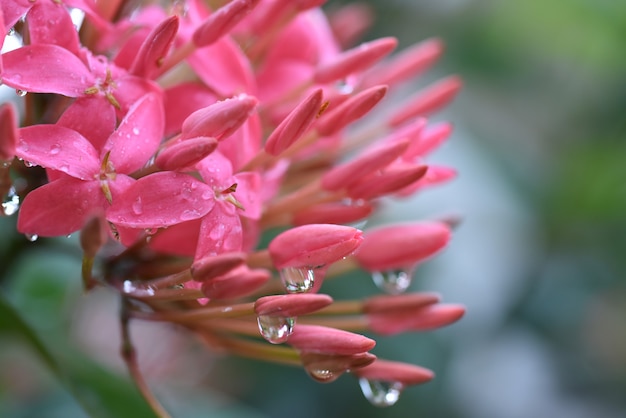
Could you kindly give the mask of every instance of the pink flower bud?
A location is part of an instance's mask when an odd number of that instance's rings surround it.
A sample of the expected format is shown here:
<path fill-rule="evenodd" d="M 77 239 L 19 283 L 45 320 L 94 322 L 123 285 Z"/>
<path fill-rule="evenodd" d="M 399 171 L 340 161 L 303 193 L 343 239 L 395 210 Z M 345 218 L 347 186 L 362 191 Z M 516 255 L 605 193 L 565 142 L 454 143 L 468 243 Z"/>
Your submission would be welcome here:
<path fill-rule="evenodd" d="M 15 156 L 16 148 L 18 141 L 17 118 L 16 111 L 12 103 L 7 102 L 0 105 L 0 163 L 12 161 Z"/>
<path fill-rule="evenodd" d="M 403 156 L 404 159 L 408 160 L 412 160 L 416 158 L 425 156 L 441 145 L 451 134 L 453 128 L 451 124 L 447 122 L 440 122 L 434 125 L 429 126 L 422 130 L 417 140 L 411 142 L 411 143 Z"/>
<path fill-rule="evenodd" d="M 251 270 L 243 265 L 232 270 L 225 275 L 204 281 L 201 287 L 202 292 L 210 299 L 233 299 L 248 296 L 254 293 L 270 279 L 271 273 L 264 269 L 255 269 Z"/>
<path fill-rule="evenodd" d="M 269 245 L 269 251 L 274 265 L 280 269 L 288 267 L 314 267 L 327 265 L 337 261 L 351 254 L 358 247 L 362 240 L 362 234 L 360 230 L 348 226 L 325 224 L 313 224 L 292 228 L 282 233 L 273 239 Z"/>
<path fill-rule="evenodd" d="M 309 207 L 298 212 L 294 215 L 293 222 L 296 225 L 302 225 L 318 223 L 347 224 L 365 219 L 373 212 L 374 206 L 367 202 L 356 204 L 348 204 L 332 202 L 317 205 Z"/>
<path fill-rule="evenodd" d="M 399 383 L 404 386 L 420 384 L 430 381 L 434 378 L 434 373 L 427 369 L 418 366 L 400 362 L 396 362 L 378 359 L 370 365 L 354 370 L 354 374 L 359 377 L 367 379 L 371 381 L 381 381 L 393 383 Z"/>
<path fill-rule="evenodd" d="M 240 266 L 245 262 L 246 254 L 241 252 L 228 252 L 212 256 L 208 256 L 198 260 L 193 263 L 190 269 L 193 279 L 197 281 L 205 281 L 225 274 L 235 268 Z"/>
<path fill-rule="evenodd" d="M 302 352 L 341 355 L 353 355 L 366 352 L 372 349 L 376 345 L 375 341 L 362 335 L 327 327 L 321 326 L 300 324 L 296 326 L 287 343 Z"/>
<path fill-rule="evenodd" d="M 167 146 L 156 156 L 155 164 L 161 169 L 167 171 L 172 171 L 181 170 L 197 163 L 210 154 L 217 148 L 218 142 L 215 138 L 209 137 L 196 137 L 182 140 Z"/>
<path fill-rule="evenodd" d="M 355 256 L 360 265 L 368 271 L 384 271 L 393 269 L 410 267 L 425 260 L 444 248 L 450 238 L 450 227 L 443 222 L 418 222 L 420 223 L 399 224 L 381 227 L 367 231 L 363 242 Z"/>
<path fill-rule="evenodd" d="M 437 39 L 428 39 L 412 46 L 402 51 L 388 63 L 375 69 L 366 75 L 361 84 L 363 87 L 367 87 L 378 84 L 394 85 L 410 79 L 422 73 L 434 64 L 443 53 L 444 46 L 441 40 Z"/>
<path fill-rule="evenodd" d="M 357 183 L 365 176 L 371 173 L 384 168 L 404 153 L 409 144 L 408 140 L 403 140 L 390 143 L 386 143 L 380 146 L 371 147 L 363 152 L 353 160 L 335 167 L 323 175 L 321 183 L 322 187 L 329 191 L 335 191 L 352 186 Z"/>
<path fill-rule="evenodd" d="M 301 136 L 311 125 L 318 113 L 322 104 L 322 100 L 323 96 L 322 89 L 317 89 L 303 101 L 276 127 L 265 143 L 265 150 L 268 154 L 276 156 L 288 148 L 301 137 Z"/>
<path fill-rule="evenodd" d="M 428 166 L 418 166 L 406 165 L 389 168 L 364 178 L 359 182 L 347 189 L 346 194 L 354 199 L 372 199 L 389 194 L 393 193 L 417 181 L 427 173 Z"/>
<path fill-rule="evenodd" d="M 318 66 L 314 74 L 313 79 L 315 83 L 325 84 L 345 78 L 351 74 L 355 74 L 368 68 L 387 55 L 394 50 L 397 45 L 397 40 L 392 37 L 387 37 L 364 43 L 352 49 L 345 51 L 340 54 L 335 56 L 332 60 L 324 63 Z"/>
<path fill-rule="evenodd" d="M 393 335 L 409 331 L 423 331 L 435 329 L 448 325 L 457 321 L 464 315 L 465 309 L 463 306 L 450 304 L 448 305 L 436 304 L 431 304 L 426 306 L 417 308 L 412 310 L 372 313 L 367 315 L 368 327 L 373 331 L 382 335 Z"/>
<path fill-rule="evenodd" d="M 440 296 L 435 293 L 409 293 L 400 295 L 382 295 L 371 297 L 364 301 L 363 311 L 368 314 L 407 313 L 419 308 L 439 302 Z"/>
<path fill-rule="evenodd" d="M 370 28 L 374 19 L 374 12 L 369 4 L 361 3 L 349 3 L 332 12 L 329 17 L 332 30 L 339 43 L 343 46 L 348 46 L 353 45 L 357 40 L 361 39 L 363 34 Z"/>
<path fill-rule="evenodd" d="M 208 46 L 216 41 L 226 34 L 249 13 L 255 3 L 250 0 L 233 0 L 217 10 L 206 19 L 194 32 L 192 37 L 194 44 L 198 47 Z"/>
<path fill-rule="evenodd" d="M 321 136 L 326 136 L 332 135 L 363 116 L 371 110 L 385 95 L 388 89 L 387 86 L 374 86 L 355 95 L 320 117 L 315 127 Z"/>
<path fill-rule="evenodd" d="M 226 138 L 236 131 L 248 118 L 257 105 L 258 100 L 252 96 L 241 94 L 241 95 L 218 102 L 194 112 L 185 119 L 182 126 L 182 138 L 207 137 L 213 137 L 219 140 Z"/>
<path fill-rule="evenodd" d="M 136 75 L 141 77 L 150 78 L 161 65 L 173 42 L 179 26 L 179 20 L 178 16 L 174 15 L 162 22 L 151 31 L 142 44 L 129 70 L 130 74 Z"/>
<path fill-rule="evenodd" d="M 324 294 L 302 293 L 298 294 L 292 294 L 268 296 L 262 297 L 256 300 L 254 307 L 255 311 L 258 315 L 280 316 L 287 317 L 295 317 L 311 313 L 330 305 L 333 301 L 331 297 Z"/>
<path fill-rule="evenodd" d="M 429 165 L 426 174 L 416 182 L 398 191 L 396 194 L 401 197 L 411 195 L 420 189 L 443 183 L 451 180 L 455 178 L 457 174 L 456 170 L 449 167 L 433 165 Z"/>
<path fill-rule="evenodd" d="M 460 78 L 456 76 L 451 76 L 438 81 L 416 94 L 408 103 L 390 118 L 388 124 L 393 127 L 403 124 L 404 122 L 417 116 L 423 116 L 434 112 L 449 104 L 458 93 L 462 87 L 462 83 Z"/>

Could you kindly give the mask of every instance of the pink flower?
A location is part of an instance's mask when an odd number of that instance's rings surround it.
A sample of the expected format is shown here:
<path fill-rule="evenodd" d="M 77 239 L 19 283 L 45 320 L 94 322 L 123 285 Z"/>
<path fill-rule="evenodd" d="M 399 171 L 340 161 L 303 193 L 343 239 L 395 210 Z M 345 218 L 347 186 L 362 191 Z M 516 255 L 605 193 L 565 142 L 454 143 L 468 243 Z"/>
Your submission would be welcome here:
<path fill-rule="evenodd" d="M 272 362 L 301 365 L 315 381 L 329 383 L 351 370 L 369 401 L 380 406 L 392 405 L 406 387 L 431 380 L 433 373 L 421 367 L 377 358 L 372 352 L 377 342 L 369 336 L 424 331 L 448 325 L 464 316 L 462 305 L 440 303 L 440 295 L 410 292 L 412 270 L 444 249 L 451 237 L 451 226 L 441 221 L 418 221 L 359 230 L 349 224 L 368 221 L 388 196 L 403 197 L 454 178 L 454 169 L 427 161 L 429 154 L 452 134 L 449 122 L 430 124 L 425 117 L 450 103 L 463 84 L 456 75 L 442 79 L 406 101 L 378 110 L 389 94 L 434 64 L 443 52 L 442 42 L 432 38 L 392 56 L 398 40 L 389 36 L 353 46 L 373 15 L 365 6 L 349 6 L 339 11 L 329 23 L 318 0 L 231 0 L 214 9 L 199 1 L 186 1 L 184 10 L 139 5 L 129 14 L 116 2 L 93 2 L 82 0 L 25 2 L 11 0 L 1 3 L 0 23 L 8 30 L 25 14 L 26 25 L 15 26 L 25 44 L 0 56 L 0 72 L 4 84 L 28 94 L 21 128 L 13 106 L 1 105 L 0 180 L 5 215 L 16 211 L 24 194 L 16 228 L 27 235 L 58 236 L 81 230 L 82 274 L 86 290 L 102 284 L 118 292 L 123 299 L 122 326 L 131 318 L 177 323 L 221 351 Z M 340 301 L 321 293 L 326 280 L 360 270 L 390 295 Z M 88 16 L 77 31 L 67 7 L 81 9 Z M 41 186 L 40 172 L 27 169 L 35 164 L 44 168 L 47 182 Z M 136 379 L 137 368 L 132 356 L 125 356 Z"/>

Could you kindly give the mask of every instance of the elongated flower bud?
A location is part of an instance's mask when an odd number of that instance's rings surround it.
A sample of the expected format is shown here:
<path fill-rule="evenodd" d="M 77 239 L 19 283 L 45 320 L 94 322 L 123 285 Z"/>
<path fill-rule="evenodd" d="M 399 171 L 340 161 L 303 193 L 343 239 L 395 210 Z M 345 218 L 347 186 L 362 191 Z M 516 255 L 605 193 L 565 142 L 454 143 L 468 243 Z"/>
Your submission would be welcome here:
<path fill-rule="evenodd" d="M 323 96 L 322 89 L 317 89 L 312 93 L 303 101 L 276 127 L 265 143 L 265 150 L 268 154 L 276 156 L 288 148 L 301 137 L 301 136 L 311 125 L 318 113 L 322 104 L 322 100 Z"/>
<path fill-rule="evenodd" d="M 311 313 L 330 305 L 333 301 L 330 296 L 323 294 L 302 293 L 298 294 L 294 294 L 267 296 L 259 298 L 255 303 L 254 308 L 255 312 L 259 315 L 294 317 Z"/>
<path fill-rule="evenodd" d="M 229 32 L 234 26 L 250 12 L 255 3 L 250 0 L 233 0 L 217 10 L 207 18 L 207 20 L 195 30 L 192 37 L 194 44 L 198 47 L 202 47 L 207 46 L 213 43 Z"/>
<path fill-rule="evenodd" d="M 387 86 L 375 86 L 359 93 L 347 100 L 321 117 L 316 124 L 316 128 L 320 135 L 325 136 L 331 135 L 339 131 L 351 123 L 359 119 L 371 110 L 385 95 L 387 91 Z"/>
<path fill-rule="evenodd" d="M 368 298 L 364 303 L 363 311 L 368 314 L 376 314 L 401 313 L 408 314 L 412 311 L 419 308 L 436 303 L 440 301 L 440 296 L 435 293 L 411 293 L 399 295 L 381 295 Z"/>
<path fill-rule="evenodd" d="M 194 112 L 185 119 L 182 126 L 182 138 L 207 137 L 213 137 L 219 140 L 226 138 L 234 132 L 245 122 L 257 105 L 258 100 L 251 96 L 243 94 L 238 96 L 215 103 L 214 104 Z"/>
<path fill-rule="evenodd" d="M 310 267 L 323 266 L 337 261 L 349 255 L 356 250 L 362 240 L 362 233 L 358 229 L 341 225 L 323 224 L 313 224 L 292 228 L 282 233 L 273 239 L 269 246 L 270 255 L 274 264 L 277 268 L 294 267 Z"/>
<path fill-rule="evenodd" d="M 191 274 L 194 280 L 199 281 L 205 281 L 225 274 L 235 268 L 240 266 L 245 262 L 246 254 L 241 252 L 228 252 L 212 256 L 208 256 L 198 260 L 191 265 Z"/>
<path fill-rule="evenodd" d="M 450 229 L 446 224 L 439 222 L 422 222 L 410 224 L 399 224 L 377 228 L 366 232 L 364 241 L 355 255 L 360 265 L 368 271 L 383 271 L 392 269 L 410 267 L 427 259 L 445 247 L 450 238 Z"/>
<path fill-rule="evenodd" d="M 247 296 L 257 291 L 259 287 L 266 283 L 271 276 L 270 272 L 264 269 L 248 269 L 245 265 L 236 268 L 232 270 L 225 275 L 207 280 L 202 283 L 201 289 L 204 294 L 211 299 L 219 300 L 220 299 L 233 299 Z"/>
<path fill-rule="evenodd" d="M 358 182 L 365 176 L 369 174 L 385 167 L 404 153 L 409 144 L 408 140 L 403 140 L 390 143 L 386 143 L 381 146 L 375 146 L 365 151 L 353 160 L 335 167 L 323 175 L 322 180 L 322 187 L 327 190 L 334 191 L 349 187 Z"/>
<path fill-rule="evenodd" d="M 423 331 L 435 329 L 448 325 L 457 321 L 465 314 L 465 309 L 462 305 L 444 304 L 431 304 L 410 310 L 385 312 L 380 311 L 375 313 L 371 313 L 367 315 L 368 327 L 373 331 L 382 335 L 393 335 L 409 331 Z"/>
<path fill-rule="evenodd" d="M 323 326 L 299 324 L 294 330 L 287 343 L 302 352 L 331 354 L 340 355 L 352 355 L 366 352 L 372 349 L 375 345 L 375 341 L 362 335 Z"/>
<path fill-rule="evenodd" d="M 162 22 L 151 31 L 142 44 L 129 70 L 131 74 L 148 78 L 161 66 L 162 62 L 173 42 L 179 26 L 179 20 L 178 16 L 174 15 Z"/>
<path fill-rule="evenodd" d="M 417 181 L 427 173 L 428 166 L 413 166 L 407 165 L 387 169 L 382 172 L 364 178 L 353 186 L 347 189 L 347 195 L 354 199 L 372 199 L 393 193 Z"/>
<path fill-rule="evenodd" d="M 397 40 L 392 37 L 387 37 L 364 43 L 352 49 L 345 51 L 341 54 L 333 58 L 333 60 L 318 66 L 313 77 L 315 83 L 324 84 L 341 79 L 368 68 L 391 52 L 397 45 Z"/>
<path fill-rule="evenodd" d="M 317 223 L 348 224 L 362 220 L 366 218 L 373 212 L 374 208 L 372 204 L 364 201 L 357 204 L 353 204 L 337 203 L 333 202 L 312 206 L 296 213 L 293 219 L 294 225 L 301 225 Z"/>
<path fill-rule="evenodd" d="M 218 142 L 215 138 L 209 137 L 196 137 L 182 140 L 166 147 L 156 156 L 155 164 L 160 168 L 164 170 L 173 171 L 180 170 L 193 165 L 197 163 L 214 151 L 217 148 Z"/>
<path fill-rule="evenodd" d="M 423 116 L 436 111 L 449 104 L 458 93 L 462 87 L 462 83 L 459 77 L 455 76 L 452 76 L 438 81 L 416 94 L 413 99 L 391 117 L 388 123 L 393 127 L 398 126 L 411 119 L 417 116 Z"/>
<path fill-rule="evenodd" d="M 404 386 L 420 384 L 430 381 L 434 378 L 434 373 L 426 368 L 399 362 L 378 359 L 371 364 L 353 371 L 356 376 L 367 379 L 371 381 L 381 381 L 393 383 L 399 383 Z"/>

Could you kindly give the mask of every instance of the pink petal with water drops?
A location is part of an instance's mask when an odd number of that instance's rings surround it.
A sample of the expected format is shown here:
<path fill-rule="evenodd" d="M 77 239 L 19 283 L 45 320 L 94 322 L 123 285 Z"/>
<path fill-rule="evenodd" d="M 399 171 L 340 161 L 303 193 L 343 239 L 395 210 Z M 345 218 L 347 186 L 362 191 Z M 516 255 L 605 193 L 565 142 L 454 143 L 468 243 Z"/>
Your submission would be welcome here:
<path fill-rule="evenodd" d="M 155 94 L 148 94 L 131 106 L 127 115 L 121 122 L 118 128 L 109 138 L 103 149 L 103 154 L 111 150 L 110 159 L 117 172 L 130 173 L 142 167 L 156 151 L 162 138 L 164 126 L 164 115 L 161 99 Z"/>
<path fill-rule="evenodd" d="M 92 213 L 103 205 L 104 197 L 100 189 L 99 183 L 95 181 L 88 182 L 71 178 L 65 178 L 51 182 L 28 193 L 21 206 L 19 213 L 17 226 L 19 231 L 26 234 L 44 236 L 62 236 L 70 234 L 80 229 L 86 220 Z"/>
<path fill-rule="evenodd" d="M 79 55 L 79 43 L 77 31 L 67 10 L 63 5 L 55 3 L 51 1 L 39 1 L 34 4 L 27 16 L 28 27 L 30 38 L 30 44 L 54 44 L 64 48 L 75 55 Z"/>
<path fill-rule="evenodd" d="M 209 186 L 189 175 L 172 172 L 158 172 L 137 180 L 118 198 L 113 199 L 113 203 L 107 212 L 107 220 L 116 224 L 136 228 L 160 228 L 199 218 L 207 214 L 215 204 L 214 192 Z"/>
<path fill-rule="evenodd" d="M 105 97 L 97 95 L 77 98 L 64 112 L 59 119 L 56 124 L 62 126 L 75 130 L 86 138 L 97 150 L 101 149 L 115 129 L 117 121 L 116 120 L 115 110 Z M 99 116 L 96 118 L 92 117 L 95 115 Z"/>
<path fill-rule="evenodd" d="M 32 1 L 25 0 L 20 1 L 4 1 L 0 2 L 0 10 L 3 16 L 5 34 L 13 27 L 22 16 L 24 16 L 33 5 Z"/>
<path fill-rule="evenodd" d="M 82 96 L 87 88 L 95 84 L 95 79 L 93 75 L 80 59 L 69 51 L 59 46 L 50 44 L 26 45 L 2 55 L 4 68 L 2 73 L 3 83 L 13 88 L 29 92 L 46 93 L 55 93 L 71 97 L 77 97 Z"/>
<path fill-rule="evenodd" d="M 234 182 L 232 176 L 233 171 L 231 163 L 223 154 L 218 151 L 214 151 L 197 164 L 196 167 L 202 178 L 206 183 L 218 191 L 225 189 L 232 185 Z"/>
<path fill-rule="evenodd" d="M 195 256 L 195 261 L 212 254 L 219 254 L 232 251 L 241 251 L 242 247 L 243 239 L 241 222 L 239 216 L 235 213 L 234 208 L 230 203 L 222 202 L 217 202 L 209 214 L 203 218 L 199 234 L 199 238 Z"/>
<path fill-rule="evenodd" d="M 82 180 L 92 180 L 99 171 L 100 167 L 100 161 L 97 152 L 91 143 L 78 132 L 58 125 L 48 125 L 40 124 L 19 129 L 19 139 L 16 151 L 16 155 L 26 161 L 48 168 L 60 171 Z"/>
<path fill-rule="evenodd" d="M 256 91 L 256 84 L 252 70 L 248 59 L 243 53 L 238 45 L 228 38 L 223 38 L 209 46 L 198 50 L 188 58 L 189 63 L 201 80 L 210 88 L 222 97 L 228 97 L 243 92 L 254 94 Z M 221 65 L 214 65 L 218 61 Z"/>

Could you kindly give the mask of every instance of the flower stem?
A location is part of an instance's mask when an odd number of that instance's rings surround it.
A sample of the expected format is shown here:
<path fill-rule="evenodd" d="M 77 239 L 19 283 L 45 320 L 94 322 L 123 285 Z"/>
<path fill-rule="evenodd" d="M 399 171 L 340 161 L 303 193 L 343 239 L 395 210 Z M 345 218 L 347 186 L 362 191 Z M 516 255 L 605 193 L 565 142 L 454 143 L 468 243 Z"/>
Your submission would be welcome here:
<path fill-rule="evenodd" d="M 128 298 L 122 296 L 121 303 L 121 308 L 120 319 L 122 343 L 121 348 L 121 355 L 126 365 L 131 377 L 144 398 L 159 418 L 170 418 L 169 414 L 156 398 L 148 386 L 138 366 L 136 351 L 132 343 L 130 335 L 129 323 L 131 318 L 129 310 L 130 307 Z"/>

